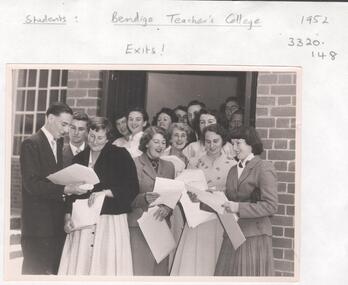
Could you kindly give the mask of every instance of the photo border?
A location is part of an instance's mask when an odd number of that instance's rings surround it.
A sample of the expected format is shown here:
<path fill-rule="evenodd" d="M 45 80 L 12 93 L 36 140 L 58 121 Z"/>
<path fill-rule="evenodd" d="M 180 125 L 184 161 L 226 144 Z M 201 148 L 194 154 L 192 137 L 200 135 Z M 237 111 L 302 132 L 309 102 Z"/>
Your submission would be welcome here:
<path fill-rule="evenodd" d="M 186 64 L 10 64 L 6 65 L 5 107 L 5 162 L 4 221 L 3 268 L 3 280 L 8 281 L 80 281 L 100 282 L 104 281 L 129 282 L 207 282 L 215 283 L 238 282 L 299 282 L 300 255 L 300 217 L 301 211 L 300 207 L 301 179 L 301 143 L 302 121 L 302 67 L 265 65 L 261 66 L 249 65 Z M 11 268 L 9 268 L 10 236 L 11 184 L 11 165 L 12 135 L 13 127 L 12 123 L 13 105 L 12 99 L 13 85 L 13 71 L 19 69 L 55 69 L 78 70 L 101 70 L 148 71 L 220 71 L 231 72 L 235 71 L 244 72 L 296 72 L 296 112 L 295 145 L 295 191 L 294 195 L 295 199 L 294 204 L 295 209 L 294 218 L 294 277 L 283 276 L 261 277 L 235 277 L 229 276 L 223 277 L 209 276 L 131 276 L 127 277 L 119 276 L 58 276 L 54 275 L 50 276 L 42 275 L 11 275 Z"/>

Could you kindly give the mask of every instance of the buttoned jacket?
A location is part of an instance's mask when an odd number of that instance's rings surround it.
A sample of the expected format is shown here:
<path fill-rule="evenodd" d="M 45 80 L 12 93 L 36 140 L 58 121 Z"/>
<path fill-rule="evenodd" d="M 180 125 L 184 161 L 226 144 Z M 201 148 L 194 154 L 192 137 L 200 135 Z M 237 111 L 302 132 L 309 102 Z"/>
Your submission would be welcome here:
<path fill-rule="evenodd" d="M 238 222 L 243 232 L 246 237 L 266 234 L 267 235 L 272 236 L 272 225 L 270 219 L 271 216 L 277 212 L 278 199 L 277 194 L 277 181 L 275 169 L 271 163 L 263 160 L 258 156 L 256 156 L 247 163 L 239 179 L 237 169 L 238 165 L 233 166 L 228 173 L 226 184 L 226 195 L 228 199 L 239 203 L 239 212 L 238 214 L 240 218 Z"/>

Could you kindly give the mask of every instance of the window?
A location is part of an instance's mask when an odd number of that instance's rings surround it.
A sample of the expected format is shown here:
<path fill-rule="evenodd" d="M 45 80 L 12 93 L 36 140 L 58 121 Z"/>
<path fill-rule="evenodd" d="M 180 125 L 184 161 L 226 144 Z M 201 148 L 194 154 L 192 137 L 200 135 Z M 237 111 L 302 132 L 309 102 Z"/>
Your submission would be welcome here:
<path fill-rule="evenodd" d="M 49 105 L 56 101 L 66 102 L 67 84 L 67 70 L 39 70 L 32 69 L 28 70 L 14 70 L 14 82 L 15 82 L 13 98 L 14 106 L 14 118 L 13 141 L 13 155 L 19 155 L 21 142 L 27 137 L 33 134 L 43 126 L 45 122 L 45 112 Z"/>

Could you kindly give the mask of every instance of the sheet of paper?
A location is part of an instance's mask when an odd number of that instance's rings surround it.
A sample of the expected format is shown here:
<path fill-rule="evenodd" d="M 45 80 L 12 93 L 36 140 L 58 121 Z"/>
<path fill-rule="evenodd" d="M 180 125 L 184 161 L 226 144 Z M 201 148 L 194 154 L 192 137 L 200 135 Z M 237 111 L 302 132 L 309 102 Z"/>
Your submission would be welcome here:
<path fill-rule="evenodd" d="M 225 213 L 227 214 L 218 214 L 219 219 L 232 244 L 235 250 L 241 245 L 245 242 L 246 239 L 243 233 L 240 228 L 239 224 L 238 224 L 234 214 L 230 213 Z"/>
<path fill-rule="evenodd" d="M 180 201 L 183 207 L 187 223 L 190 228 L 194 228 L 200 224 L 216 219 L 216 214 L 205 211 L 200 209 L 200 207 L 199 203 L 192 203 L 187 193 L 184 193 L 181 197 Z"/>
<path fill-rule="evenodd" d="M 146 212 L 138 219 L 138 223 L 141 230 L 144 236 L 157 263 L 159 263 L 175 249 L 176 245 L 173 235 L 166 221 L 165 220 L 161 221 L 155 219 L 153 215 L 158 208 L 158 206 L 151 208 Z"/>
<path fill-rule="evenodd" d="M 203 171 L 199 169 L 186 169 L 175 179 L 185 182 L 186 191 L 182 195 L 180 201 L 183 207 L 186 219 L 189 227 L 194 228 L 200 224 L 217 218 L 215 214 L 200 209 L 199 203 L 193 203 L 190 199 L 186 192 L 189 189 L 195 188 L 199 191 L 203 191 L 209 189 L 206 181 L 205 176 Z"/>
<path fill-rule="evenodd" d="M 207 205 L 217 212 L 217 213 L 222 214 L 224 213 L 224 208 L 221 206 L 228 200 L 224 193 L 220 191 L 211 192 L 198 190 L 198 189 L 189 186 L 187 190 L 197 194 L 197 197 L 199 200 Z"/>
<path fill-rule="evenodd" d="M 160 193 L 160 197 L 157 198 L 150 206 L 162 204 L 166 205 L 172 209 L 174 209 L 182 194 L 185 190 L 185 186 L 184 182 L 171 179 L 156 177 L 154 188 L 154 192 Z"/>
<path fill-rule="evenodd" d="M 78 199 L 73 203 L 72 216 L 72 221 L 75 228 L 81 228 L 92 225 L 96 224 L 100 215 L 100 214 L 105 197 L 105 193 L 99 192 L 101 193 L 97 193 L 95 200 L 92 206 L 88 206 L 88 199 Z"/>
<path fill-rule="evenodd" d="M 73 164 L 55 173 L 49 175 L 49 176 L 46 177 L 51 181 L 56 184 L 62 185 L 66 185 L 76 183 L 83 182 L 87 184 L 90 184 L 94 185 L 98 183 L 99 183 L 99 179 L 93 168 L 88 167 L 78 164 Z"/>
<path fill-rule="evenodd" d="M 205 176 L 203 171 L 199 169 L 185 169 L 177 178 L 176 176 L 176 180 L 178 180 L 182 181 L 187 185 L 189 185 L 196 188 L 200 190 L 207 190 L 208 188 L 207 182 L 206 181 Z"/>

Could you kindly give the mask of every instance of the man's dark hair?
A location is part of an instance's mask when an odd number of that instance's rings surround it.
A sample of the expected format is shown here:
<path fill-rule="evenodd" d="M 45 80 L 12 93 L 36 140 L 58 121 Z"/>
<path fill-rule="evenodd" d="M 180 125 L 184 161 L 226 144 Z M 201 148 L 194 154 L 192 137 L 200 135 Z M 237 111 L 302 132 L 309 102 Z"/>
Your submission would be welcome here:
<path fill-rule="evenodd" d="M 201 108 L 206 108 L 206 105 L 204 103 L 197 100 L 194 100 L 190 101 L 187 107 L 188 109 L 190 106 L 197 105 L 201 106 Z"/>
<path fill-rule="evenodd" d="M 78 111 L 79 112 L 74 112 L 73 115 L 73 120 L 84 121 L 88 123 L 89 119 L 88 115 L 86 113 Z"/>
<path fill-rule="evenodd" d="M 55 102 L 50 105 L 46 112 L 46 116 L 50 115 L 48 114 L 54 114 L 52 115 L 58 116 L 62 113 L 67 113 L 73 115 L 73 111 L 72 110 L 66 103 L 60 102 Z"/>

